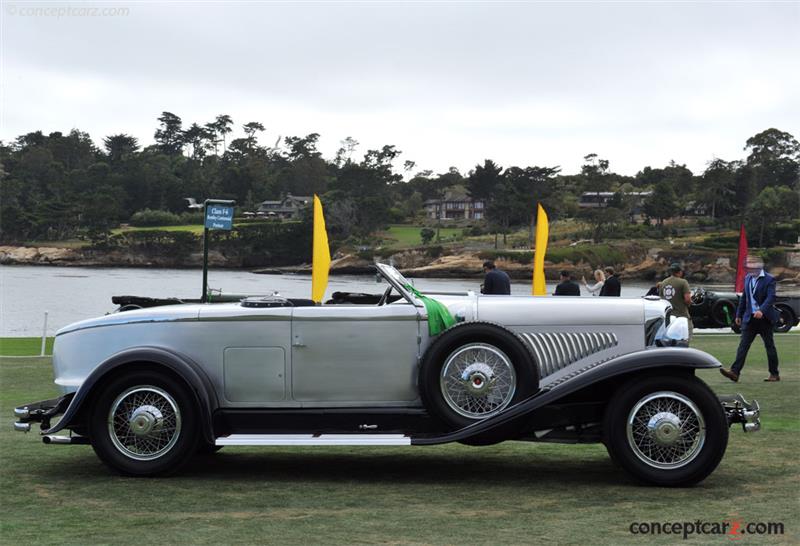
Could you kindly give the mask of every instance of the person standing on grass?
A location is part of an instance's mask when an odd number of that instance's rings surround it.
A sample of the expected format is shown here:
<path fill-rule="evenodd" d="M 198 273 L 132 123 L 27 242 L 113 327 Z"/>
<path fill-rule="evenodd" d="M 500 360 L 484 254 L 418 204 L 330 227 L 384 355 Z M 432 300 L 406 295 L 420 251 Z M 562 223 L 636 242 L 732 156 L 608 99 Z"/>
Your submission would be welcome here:
<path fill-rule="evenodd" d="M 570 272 L 566 270 L 562 270 L 560 273 L 560 282 L 556 287 L 554 294 L 556 296 L 580 296 L 580 286 L 572 280 Z"/>
<path fill-rule="evenodd" d="M 720 368 L 721 374 L 734 382 L 738 382 L 749 348 L 757 335 L 761 336 L 767 352 L 769 375 L 764 381 L 769 382 L 776 382 L 780 381 L 778 356 L 773 336 L 773 327 L 778 319 L 778 313 L 774 306 L 776 287 L 776 281 L 773 276 L 765 272 L 763 261 L 756 256 L 748 256 L 746 263 L 748 273 L 744 281 L 744 291 L 740 297 L 736 313 L 735 324 L 741 327 L 741 336 L 735 360 L 730 369 Z"/>
<path fill-rule="evenodd" d="M 488 260 L 483 263 L 483 270 L 485 274 L 484 282 L 481 286 L 481 293 L 488 295 L 510 295 L 510 278 L 506 273 L 496 268 L 494 261 Z"/>
<path fill-rule="evenodd" d="M 600 292 L 600 296 L 614 296 L 619 297 L 621 294 L 621 283 L 613 268 L 609 266 L 604 269 L 606 276 L 605 282 Z"/>
<path fill-rule="evenodd" d="M 691 301 L 691 289 L 684 277 L 684 272 L 680 264 L 674 262 L 670 267 L 670 276 L 659 284 L 659 297 L 668 301 L 672 307 L 672 316 L 685 317 L 688 322 L 690 339 L 693 329 L 689 308 Z"/>

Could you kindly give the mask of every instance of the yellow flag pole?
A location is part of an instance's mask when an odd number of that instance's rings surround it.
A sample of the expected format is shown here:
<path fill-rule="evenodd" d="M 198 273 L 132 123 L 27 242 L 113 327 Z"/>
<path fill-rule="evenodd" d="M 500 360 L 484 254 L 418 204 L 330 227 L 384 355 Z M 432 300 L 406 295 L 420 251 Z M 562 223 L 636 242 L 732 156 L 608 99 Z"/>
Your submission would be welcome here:
<path fill-rule="evenodd" d="M 330 264 L 331 260 L 328 239 L 321 202 L 317 195 L 314 195 L 313 202 L 313 239 L 312 262 L 312 300 L 317 303 L 322 302 L 327 287 Z"/>
<path fill-rule="evenodd" d="M 546 295 L 546 288 L 544 270 L 544 264 L 549 234 L 548 218 L 544 209 L 539 202 L 537 205 L 537 217 L 535 239 L 535 249 L 533 273 L 532 286 L 532 293 L 534 296 L 541 295 Z"/>

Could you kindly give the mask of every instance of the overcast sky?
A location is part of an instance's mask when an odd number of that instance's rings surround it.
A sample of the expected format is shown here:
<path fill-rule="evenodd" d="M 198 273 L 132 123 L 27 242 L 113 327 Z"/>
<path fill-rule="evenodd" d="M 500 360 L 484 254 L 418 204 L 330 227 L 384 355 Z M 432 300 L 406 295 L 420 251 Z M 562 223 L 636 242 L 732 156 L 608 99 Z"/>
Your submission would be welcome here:
<path fill-rule="evenodd" d="M 137 136 L 143 145 L 151 144 L 158 117 L 165 109 L 181 116 L 185 124 L 210 122 L 219 113 L 232 115 L 239 135 L 242 122 L 261 121 L 267 129 L 260 141 L 271 146 L 278 137 L 320 132 L 322 153 L 331 157 L 344 137 L 351 136 L 361 143 L 360 151 L 394 143 L 418 168 L 442 172 L 452 165 L 465 172 L 487 157 L 505 166 L 561 166 L 565 173 L 576 172 L 590 151 L 610 160 L 612 170 L 631 175 L 645 165 L 662 166 L 673 159 L 700 173 L 711 158 L 742 159 L 745 139 L 772 126 L 800 137 L 800 3 L 281 3 L 33 3 L 2 1 L 2 113 L 0 139 L 7 141 L 29 131 L 88 131 L 98 144 L 109 134 L 124 132 Z M 127 16 L 63 16 L 33 8 L 128 8 Z"/>

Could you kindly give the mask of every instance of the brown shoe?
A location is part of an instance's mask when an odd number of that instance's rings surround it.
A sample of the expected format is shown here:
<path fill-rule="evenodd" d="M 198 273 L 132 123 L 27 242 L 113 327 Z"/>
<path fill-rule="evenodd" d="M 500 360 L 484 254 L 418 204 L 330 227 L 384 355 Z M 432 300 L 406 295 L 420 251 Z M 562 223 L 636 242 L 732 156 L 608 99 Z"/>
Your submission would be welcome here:
<path fill-rule="evenodd" d="M 764 379 L 765 382 L 779 382 L 780 380 L 780 376 L 776 375 L 770 375 L 769 377 Z"/>
<path fill-rule="evenodd" d="M 734 382 L 738 382 L 739 378 L 739 374 L 736 373 L 731 370 L 726 369 L 724 368 L 720 368 L 720 373 L 725 377 L 729 379 Z"/>

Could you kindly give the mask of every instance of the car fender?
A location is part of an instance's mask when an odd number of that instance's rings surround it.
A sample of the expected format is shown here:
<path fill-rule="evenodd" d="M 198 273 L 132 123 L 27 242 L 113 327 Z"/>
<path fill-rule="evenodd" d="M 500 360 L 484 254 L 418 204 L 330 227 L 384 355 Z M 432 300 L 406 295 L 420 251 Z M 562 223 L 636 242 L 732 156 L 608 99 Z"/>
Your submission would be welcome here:
<path fill-rule="evenodd" d="M 592 363 L 569 374 L 524 400 L 489 418 L 456 431 L 437 436 L 412 438 L 412 445 L 432 445 L 464 440 L 484 434 L 495 429 L 525 418 L 535 410 L 591 385 L 618 376 L 645 371 L 668 370 L 681 370 L 692 371 L 696 369 L 721 368 L 721 364 L 716 358 L 702 351 L 683 347 L 653 347 L 603 361 Z"/>
<path fill-rule="evenodd" d="M 76 392 L 62 418 L 57 424 L 41 433 L 50 434 L 60 431 L 71 424 L 96 386 L 112 373 L 135 363 L 147 363 L 168 369 L 183 379 L 190 388 L 200 413 L 202 432 L 206 441 L 213 443 L 215 439 L 212 424 L 212 415 L 219 405 L 212 383 L 200 366 L 188 357 L 160 347 L 147 346 L 127 349 L 113 355 L 96 367 L 87 377 Z"/>

